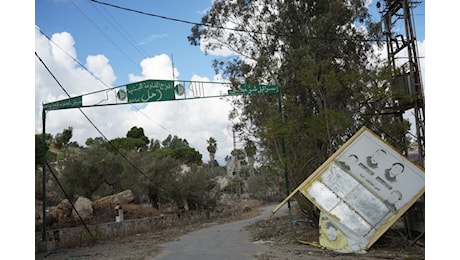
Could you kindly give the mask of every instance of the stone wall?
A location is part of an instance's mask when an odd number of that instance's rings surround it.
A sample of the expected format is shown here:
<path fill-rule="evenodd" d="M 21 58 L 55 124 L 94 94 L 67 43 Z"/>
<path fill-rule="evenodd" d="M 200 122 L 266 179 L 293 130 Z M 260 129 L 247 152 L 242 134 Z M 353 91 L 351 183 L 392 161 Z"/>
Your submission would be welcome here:
<path fill-rule="evenodd" d="M 189 224 L 209 221 L 217 216 L 212 212 L 198 212 L 188 211 L 171 214 L 166 214 L 150 218 L 134 219 L 126 220 L 119 222 L 114 222 L 102 223 L 94 225 L 81 226 L 61 229 L 47 230 L 46 235 L 47 241 L 42 241 L 43 232 L 36 232 L 35 236 L 36 246 L 36 252 L 50 251 L 59 248 L 86 246 L 92 245 L 96 240 L 108 240 L 118 237 L 122 237 L 159 230 L 172 226 Z"/>

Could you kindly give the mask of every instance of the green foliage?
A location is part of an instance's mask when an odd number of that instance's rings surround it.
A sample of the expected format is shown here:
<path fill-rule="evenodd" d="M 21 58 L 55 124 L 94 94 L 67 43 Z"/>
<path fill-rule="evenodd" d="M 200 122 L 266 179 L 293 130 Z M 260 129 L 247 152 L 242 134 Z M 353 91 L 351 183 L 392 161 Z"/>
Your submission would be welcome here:
<path fill-rule="evenodd" d="M 228 194 L 240 196 L 241 194 L 245 192 L 244 189 L 244 183 L 243 179 L 237 176 L 231 178 L 228 184 L 224 189 L 223 192 L 227 193 Z"/>
<path fill-rule="evenodd" d="M 147 143 L 148 145 L 149 141 L 148 137 L 145 136 L 143 128 L 134 126 L 128 131 L 126 137 L 129 138 L 138 139 L 142 140 L 146 145 Z"/>
<path fill-rule="evenodd" d="M 248 139 L 247 139 L 245 144 L 244 149 L 245 152 L 248 157 L 253 157 L 256 153 L 257 149 L 254 142 L 252 140 Z"/>
<path fill-rule="evenodd" d="M 202 155 L 197 151 L 193 148 L 189 147 L 183 147 L 174 150 L 175 157 L 173 157 L 184 164 L 196 164 L 200 165 L 202 162 Z"/>
<path fill-rule="evenodd" d="M 215 178 L 215 175 L 208 170 L 201 168 L 203 169 L 196 172 L 182 174 L 179 178 L 177 189 L 175 191 L 175 199 L 178 204 L 182 206 L 180 202 L 186 201 L 188 206 L 190 210 L 207 209 L 211 209 L 215 207 L 220 196 L 220 193 L 218 189 L 218 185 Z"/>
<path fill-rule="evenodd" d="M 402 141 L 407 125 L 398 121 L 397 116 L 375 115 L 383 108 L 391 105 L 393 96 L 386 84 L 393 75 L 385 73 L 385 68 L 374 66 L 370 58 L 377 58 L 370 43 L 367 39 L 382 36 L 378 26 L 371 20 L 364 0 L 347 2 L 335 0 L 331 1 L 322 0 L 301 2 L 287 1 L 261 0 L 254 4 L 243 1 L 215 1 L 211 9 L 202 17 L 202 22 L 213 26 L 196 25 L 192 29 L 192 33 L 188 38 L 191 44 L 198 45 L 201 38 L 216 39 L 201 47 L 207 50 L 213 50 L 225 46 L 240 55 L 229 58 L 213 61 L 214 68 L 232 82 L 254 83 L 267 82 L 279 85 L 282 95 L 244 96 L 234 102 L 235 109 L 229 116 L 233 119 L 238 119 L 241 123 L 235 129 L 258 141 L 261 157 L 265 159 L 265 163 L 275 162 L 280 167 L 288 166 L 290 188 L 300 184 L 362 126 L 366 125 L 388 139 L 391 135 Z M 231 22 L 238 31 L 230 34 L 223 31 L 222 26 Z M 357 25 L 367 26 L 370 30 L 360 30 Z M 378 98 L 375 93 L 380 93 L 386 97 Z"/>
<path fill-rule="evenodd" d="M 115 153 L 119 150 L 132 151 L 139 151 L 143 149 L 146 149 L 146 145 L 145 140 L 138 138 L 127 137 L 125 138 L 116 138 L 109 141 L 111 143 L 106 143 L 106 148 L 110 151 L 114 153 Z"/>
<path fill-rule="evenodd" d="M 247 180 L 248 192 L 253 198 L 269 202 L 282 200 L 286 195 L 286 184 L 283 176 L 284 174 L 282 170 L 280 169 L 273 168 L 267 165 L 265 165 L 259 168 L 258 167 L 256 174 Z"/>
<path fill-rule="evenodd" d="M 214 156 L 217 150 L 217 142 L 215 138 L 211 137 L 207 140 L 208 145 L 207 148 L 207 149 L 210 155 L 210 160 L 211 162 L 214 161 Z"/>
<path fill-rule="evenodd" d="M 62 182 L 67 194 L 72 197 L 79 196 L 83 196 L 90 199 L 95 195 L 107 195 L 99 192 L 98 191 L 106 181 L 114 182 L 119 176 L 123 170 L 116 155 L 110 153 L 101 145 L 85 149 L 85 152 L 75 154 L 66 160 L 62 178 Z"/>
<path fill-rule="evenodd" d="M 65 128 L 62 133 L 57 133 L 54 140 L 55 140 L 55 144 L 56 148 L 60 149 L 64 148 L 68 145 L 71 138 L 72 138 L 73 132 L 73 127 L 69 126 L 66 130 Z"/>
<path fill-rule="evenodd" d="M 173 195 L 176 189 L 179 171 L 179 164 L 173 159 L 169 157 L 154 161 L 150 163 L 146 162 L 142 168 L 148 177 L 148 181 L 147 185 L 148 191 L 148 195 L 151 201 L 153 206 L 158 208 L 162 203 L 168 203 L 172 201 Z"/>
<path fill-rule="evenodd" d="M 161 148 L 161 144 L 159 140 L 155 139 L 152 139 L 150 142 L 149 152 L 150 151 L 154 151 Z"/>
<path fill-rule="evenodd" d="M 218 40 L 206 44 L 203 48 L 209 50 L 226 46 L 253 63 L 248 63 L 236 57 L 214 61 L 214 68 L 231 81 L 248 83 L 271 82 L 280 86 L 282 92 L 281 101 L 275 96 L 249 96 L 243 97 L 235 102 L 235 110 L 230 114 L 230 118 L 239 118 L 242 124 L 237 126 L 237 130 L 252 135 L 258 140 L 264 158 L 277 161 L 279 165 L 288 164 L 292 185 L 298 185 L 362 126 L 371 120 L 364 118 L 363 110 L 372 95 L 369 89 L 376 87 L 391 98 L 385 98 L 383 104 L 388 105 L 392 97 L 380 83 L 391 78 L 391 74 L 383 75 L 384 69 L 374 66 L 370 61 L 370 57 L 377 58 L 367 38 L 383 36 L 375 29 L 379 26 L 372 21 L 364 1 L 310 1 L 304 5 L 294 1 L 284 1 L 262 0 L 253 5 L 243 1 L 216 1 L 203 18 L 203 21 L 216 27 L 194 26 L 188 40 L 194 45 L 198 44 L 200 38 L 214 38 Z M 400 124 L 388 119 L 373 120 L 374 128 L 385 129 L 388 136 L 397 136 L 405 130 L 405 124 Z M 238 32 L 226 34 L 219 27 L 229 22 L 234 23 Z M 363 25 L 369 27 L 370 31 L 359 30 L 356 25 Z M 282 105 L 283 117 L 279 114 Z M 237 113 L 238 107 L 243 113 Z M 384 121 L 389 123 L 382 125 Z"/>
<path fill-rule="evenodd" d="M 162 149 L 158 149 L 152 152 L 151 155 L 155 158 L 159 159 L 168 158 L 174 158 L 176 157 L 175 152 L 173 149 L 165 148 L 160 148 Z"/>
<path fill-rule="evenodd" d="M 171 147 L 179 147 L 177 148 L 159 148 L 152 151 L 151 154 L 154 158 L 160 159 L 168 157 L 171 158 L 175 159 L 184 164 L 198 164 L 198 165 L 202 164 L 202 155 L 197 151 L 193 148 L 183 145 L 178 145 L 174 146 L 174 145 Z"/>
<path fill-rule="evenodd" d="M 58 156 L 65 160 L 60 160 L 62 171 L 57 176 L 64 190 L 58 190 L 59 186 L 53 184 L 52 190 L 58 192 L 61 198 L 64 198 L 64 192 L 72 198 L 82 196 L 93 199 L 117 193 L 124 190 L 129 189 L 144 200 L 146 196 L 156 209 L 163 204 L 173 202 L 180 206 L 184 206 L 186 201 L 194 209 L 213 208 L 218 198 L 215 181 L 209 172 L 197 173 L 197 165 L 202 165 L 202 155 L 189 145 L 187 141 L 176 136 L 170 136 L 161 143 L 166 147 L 161 147 L 159 140 L 152 139 L 149 152 L 139 152 L 147 150 L 148 139 L 144 138 L 143 128 L 133 127 L 124 138 L 117 138 L 107 141 L 100 137 L 88 138 L 85 143 L 88 147 L 84 148 L 75 143 L 69 143 L 72 128 L 70 127 L 58 136 L 59 143 L 50 135 L 46 135 L 46 150 L 52 144 L 62 143 L 67 152 L 59 152 Z M 43 152 L 42 135 L 36 135 L 36 163 L 42 165 Z M 180 166 L 184 164 L 193 165 L 193 172 L 185 174 L 181 172 Z M 38 179 L 38 185 L 42 182 Z M 39 195 L 40 190 L 35 193 Z M 53 160 L 56 160 L 56 153 Z"/>
<path fill-rule="evenodd" d="M 45 134 L 45 148 L 43 145 L 42 134 L 36 134 L 35 137 L 35 166 L 41 165 L 40 166 L 44 165 L 43 164 L 43 159 L 45 151 L 46 153 L 46 161 L 54 161 L 57 159 L 57 155 L 49 150 L 49 147 L 51 143 L 53 138 L 50 134 Z"/>
<path fill-rule="evenodd" d="M 161 143 L 163 147 L 164 148 L 177 149 L 185 147 L 189 147 L 189 145 L 186 139 L 182 139 L 176 136 L 176 135 L 174 136 L 168 135 L 168 137 L 164 139 Z"/>

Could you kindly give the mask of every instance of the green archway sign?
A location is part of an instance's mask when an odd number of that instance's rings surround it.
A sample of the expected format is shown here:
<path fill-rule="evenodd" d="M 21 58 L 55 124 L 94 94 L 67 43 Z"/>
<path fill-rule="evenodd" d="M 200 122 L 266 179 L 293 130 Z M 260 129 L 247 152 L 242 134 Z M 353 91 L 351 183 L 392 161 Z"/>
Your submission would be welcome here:
<path fill-rule="evenodd" d="M 45 139 L 46 133 L 45 129 L 46 115 L 46 111 L 75 108 L 101 106 L 152 102 L 201 98 L 206 98 L 243 95 L 278 94 L 279 99 L 280 113 L 281 111 L 281 105 L 280 90 L 278 86 L 274 85 L 252 84 L 241 84 L 236 87 L 233 83 L 211 82 L 188 81 L 178 80 L 152 80 L 147 80 L 127 84 L 119 87 L 107 89 L 70 98 L 43 104 L 42 116 L 43 130 L 42 140 L 43 150 L 46 151 L 46 146 Z M 46 242 L 46 169 L 46 152 L 43 161 L 43 176 L 42 180 L 43 196 L 43 223 L 42 240 Z M 208 86 L 212 87 L 218 85 L 224 85 L 229 88 L 226 94 L 211 96 L 205 94 L 205 88 Z M 113 99 L 108 99 L 109 93 L 114 93 Z M 289 196 L 289 188 L 287 183 L 288 194 Z M 98 99 L 98 93 L 101 97 Z"/>
<path fill-rule="evenodd" d="M 240 95 L 252 95 L 275 94 L 279 94 L 281 89 L 276 85 L 250 84 L 240 84 L 237 88 L 233 87 L 231 83 L 213 82 L 183 81 L 163 80 L 146 80 L 138 82 L 131 83 L 118 87 L 104 90 L 53 102 L 43 103 L 43 110 L 47 111 L 74 108 L 98 106 L 126 104 L 154 102 L 187 99 L 216 97 Z M 116 101 L 111 103 L 89 102 L 84 102 L 83 97 L 95 95 L 101 93 L 105 96 L 107 92 L 116 92 Z M 224 94 L 216 96 L 206 96 L 204 91 L 205 87 L 214 85 L 225 85 L 229 87 L 226 95 Z M 186 86 L 192 93 L 195 88 L 195 94 L 189 97 L 186 96 Z M 199 92 L 199 95 L 195 95 Z"/>
<path fill-rule="evenodd" d="M 149 102 L 160 101 L 175 100 L 174 81 L 170 80 L 146 80 L 140 82 L 128 84 L 126 85 L 127 97 L 128 103 L 142 103 Z"/>

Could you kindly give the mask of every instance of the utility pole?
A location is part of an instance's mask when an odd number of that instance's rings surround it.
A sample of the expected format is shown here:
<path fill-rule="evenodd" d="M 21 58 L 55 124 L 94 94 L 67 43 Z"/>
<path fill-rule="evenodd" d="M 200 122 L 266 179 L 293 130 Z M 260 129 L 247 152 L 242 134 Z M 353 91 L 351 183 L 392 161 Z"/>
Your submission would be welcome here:
<path fill-rule="evenodd" d="M 395 81 L 392 87 L 394 91 L 398 91 L 404 95 L 395 96 L 393 102 L 392 107 L 402 120 L 402 114 L 409 110 L 413 110 L 415 121 L 415 131 L 418 154 L 417 163 L 424 169 L 425 147 L 425 113 L 424 94 L 419 59 L 417 43 L 411 11 L 413 7 L 420 3 L 420 1 L 402 0 L 386 0 L 377 2 L 377 6 L 381 11 L 388 56 L 388 61 L 393 70 Z"/>
<path fill-rule="evenodd" d="M 233 164 L 234 168 L 233 173 L 234 177 L 237 181 L 237 193 L 239 199 L 241 196 L 241 182 L 239 170 L 238 157 L 237 159 L 238 155 L 236 148 L 236 147 L 235 129 L 233 128 L 232 128 L 233 144 L 233 154 L 232 156 L 233 160 Z"/>
<path fill-rule="evenodd" d="M 386 40 L 388 59 L 389 63 L 393 69 L 393 75 L 395 80 L 392 86 L 392 91 L 398 91 L 404 95 L 394 97 L 392 108 L 402 120 L 402 114 L 409 110 L 413 110 L 413 114 L 415 118 L 415 132 L 418 151 L 417 163 L 423 168 L 425 163 L 425 114 L 424 93 L 420 68 L 417 42 L 414 29 L 413 18 L 411 12 L 413 7 L 420 3 L 420 1 L 406 0 L 386 0 L 377 2 L 377 7 L 382 15 L 382 19 L 384 26 L 384 33 Z M 404 218 L 409 239 L 412 239 L 412 231 L 418 231 L 419 235 L 414 240 L 414 242 L 424 235 L 424 195 L 412 207 L 408 212 Z M 407 133 L 402 133 L 403 138 Z"/>

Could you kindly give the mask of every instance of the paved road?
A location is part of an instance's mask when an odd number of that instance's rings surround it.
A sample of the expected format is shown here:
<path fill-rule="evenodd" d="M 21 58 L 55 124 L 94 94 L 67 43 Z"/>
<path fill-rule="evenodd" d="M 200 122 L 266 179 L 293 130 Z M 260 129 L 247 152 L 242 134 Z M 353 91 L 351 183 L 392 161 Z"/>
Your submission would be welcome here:
<path fill-rule="evenodd" d="M 276 205 L 263 207 L 263 213 L 256 217 L 249 219 L 231 223 L 214 226 L 196 231 L 180 237 L 177 241 L 169 242 L 163 245 L 164 252 L 153 259 L 158 260 L 175 260 L 214 259 L 229 260 L 256 259 L 255 255 L 270 251 L 269 247 L 265 245 L 255 243 L 249 240 L 249 232 L 245 231 L 244 227 L 258 220 L 267 219 L 269 215 Z M 280 211 L 275 215 L 286 214 Z"/>

